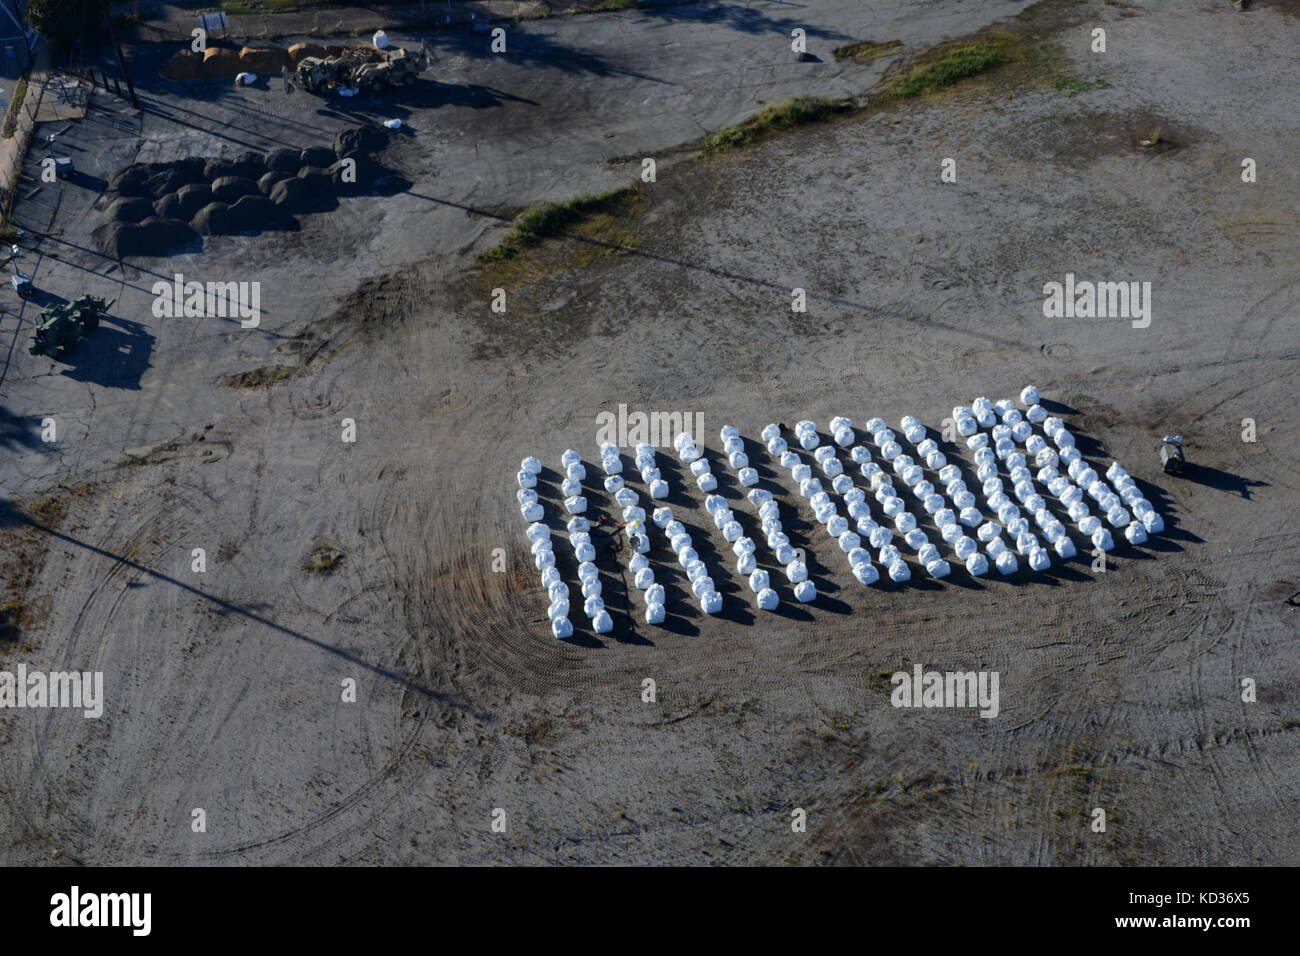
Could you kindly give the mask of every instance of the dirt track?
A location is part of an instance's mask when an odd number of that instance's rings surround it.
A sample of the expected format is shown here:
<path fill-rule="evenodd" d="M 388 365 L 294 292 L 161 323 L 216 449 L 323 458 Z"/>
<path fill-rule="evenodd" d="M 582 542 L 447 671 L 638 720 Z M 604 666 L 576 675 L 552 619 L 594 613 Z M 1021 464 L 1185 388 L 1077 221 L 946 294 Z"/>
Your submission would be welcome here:
<path fill-rule="evenodd" d="M 345 200 L 292 235 L 211 241 L 203 253 L 119 268 L 75 247 L 93 224 L 94 189 L 64 190 L 63 235 L 42 240 L 38 286 L 120 298 L 103 340 L 69 369 L 25 354 L 33 311 L 2 317 L 5 499 L 67 498 L 30 597 L 42 614 L 26 648 L 3 653 L 4 667 L 103 669 L 109 704 L 101 721 L 62 712 L 0 712 L 0 859 L 13 863 L 836 862 L 1082 864 L 1299 863 L 1295 625 L 1297 466 L 1297 223 L 1294 6 L 1183 11 L 1160 4 L 1039 9 L 1061 48 L 1060 72 L 1107 84 L 1071 96 L 1042 81 L 993 75 L 927 101 L 797 131 L 744 152 L 666 167 L 620 229 L 624 253 L 592 255 L 590 243 L 563 240 L 497 272 L 470 268 L 504 230 L 487 212 L 628 182 L 633 171 L 606 160 L 684 145 L 792 92 L 865 93 L 891 64 L 837 64 L 825 48 L 852 39 L 903 39 L 908 49 L 971 33 L 1014 9 L 989 3 L 953 19 L 920 4 L 884 23 L 828 5 L 816 71 L 800 75 L 782 54 L 751 76 L 708 57 L 757 58 L 765 33 L 707 8 L 532 23 L 545 52 L 505 67 L 449 56 L 449 86 L 400 105 L 411 134 L 391 154 L 413 188 L 396 198 Z M 914 415 L 936 428 L 954 404 L 1013 395 L 1031 381 L 1058 406 L 1092 462 L 1122 461 L 1170 525 L 1143 548 L 1120 547 L 1103 576 L 1081 557 L 1042 576 L 934 581 L 863 588 L 755 437 L 768 421 Z M 614 633 L 554 641 L 512 493 L 519 458 L 535 453 L 553 473 L 566 446 L 582 451 L 594 475 L 596 413 L 619 405 L 701 414 L 721 494 L 741 494 L 717 447 L 720 426 L 735 423 L 809 561 L 821 598 L 773 616 L 754 609 L 683 468 L 660 450 L 674 505 L 716 573 L 727 611 L 707 619 L 681 599 L 667 629 L 616 616 Z M 212 130 L 184 127 L 185 108 L 229 119 L 217 132 L 255 146 L 326 141 L 346 122 L 387 115 L 367 102 L 350 115 L 268 91 L 264 123 L 248 123 L 249 102 L 197 89 L 157 96 L 141 127 L 111 102 L 88 117 L 107 173 L 126 162 L 214 147 Z M 267 316 L 260 332 L 152 319 L 148 286 L 173 271 L 261 279 Z M 1002 714 L 892 709 L 887 675 L 914 665 L 1001 672 Z M 1153 283 L 1153 323 L 1042 318 L 1042 286 L 1067 274 Z M 267 389 L 232 390 L 218 380 L 320 349 L 317 362 Z M 1161 475 L 1155 444 L 1170 429 L 1187 435 L 1192 471 L 1182 480 Z M 626 550 L 598 558 L 611 610 L 626 604 Z M 319 543 L 346 554 L 331 576 L 299 570 Z M 1156 124 L 1177 148 L 1150 156 L 1134 140 Z M 680 597 L 684 578 L 662 551 L 655 571 Z M 63 422 L 55 450 L 34 437 L 45 414 Z M 485 291 L 507 284 L 509 313 L 492 315 Z M 1106 25 L 1110 53 L 1087 53 L 1093 24 Z M 808 314 L 790 315 L 792 287 L 809 290 Z M 1259 703 L 1241 703 L 1240 678 L 1259 680 Z M 790 833 L 791 808 L 809 810 L 808 834 Z M 1240 183 L 1241 157 L 1258 160 L 1259 182 Z M 957 158 L 958 183 L 939 183 L 942 158 Z M 492 808 L 507 809 L 508 833 L 488 832 Z M 190 572 L 191 548 L 207 548 L 209 572 Z M 338 702 L 346 677 L 359 683 L 359 704 Z M 207 809 L 208 833 L 190 832 L 192 808 Z M 1108 832 L 1089 832 L 1092 808 L 1107 810 Z M 357 444 L 338 440 L 343 417 L 357 421 Z M 643 678 L 657 681 L 658 703 L 640 702 Z M 507 573 L 492 572 L 493 548 L 508 549 Z M 1258 442 L 1240 441 L 1245 417 L 1257 420 Z M 542 497 L 557 530 L 555 481 Z M 615 511 L 592 482 L 592 509 Z M 776 6 L 758 8 L 788 37 Z"/>

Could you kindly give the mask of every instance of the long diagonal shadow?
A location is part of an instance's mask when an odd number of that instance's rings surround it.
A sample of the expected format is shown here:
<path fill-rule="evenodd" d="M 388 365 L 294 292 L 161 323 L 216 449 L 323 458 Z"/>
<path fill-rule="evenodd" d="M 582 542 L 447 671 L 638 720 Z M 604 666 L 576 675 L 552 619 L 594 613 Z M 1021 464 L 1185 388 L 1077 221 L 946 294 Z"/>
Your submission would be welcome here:
<path fill-rule="evenodd" d="M 6 500 L 0 503 L 0 527 L 16 524 L 25 524 L 66 543 L 77 546 L 182 589 L 217 606 L 226 612 L 238 615 L 275 631 L 303 642 L 396 683 L 427 698 L 469 710 L 465 703 L 433 690 L 417 682 L 411 677 L 366 661 L 351 653 L 277 623 L 263 616 L 200 590 L 177 579 L 132 560 L 41 524 L 16 509 Z M 475 714 L 481 719 L 487 718 L 485 714 Z"/>

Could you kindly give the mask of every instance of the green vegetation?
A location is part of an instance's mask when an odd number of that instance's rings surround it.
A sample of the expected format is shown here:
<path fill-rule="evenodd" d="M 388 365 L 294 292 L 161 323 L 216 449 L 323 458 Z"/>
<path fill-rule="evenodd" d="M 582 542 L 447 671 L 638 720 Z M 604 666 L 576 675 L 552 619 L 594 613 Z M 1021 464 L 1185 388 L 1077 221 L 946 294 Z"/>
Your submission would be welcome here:
<path fill-rule="evenodd" d="M 237 389 L 250 389 L 267 388 L 274 384 L 299 374 L 302 369 L 286 366 L 263 366 L 246 372 L 230 374 L 222 377 L 219 381 L 221 385 Z"/>
<path fill-rule="evenodd" d="M 837 59 L 873 60 L 901 47 L 902 43 L 898 40 L 892 40 L 881 42 L 874 42 L 866 41 L 850 44 L 836 48 L 832 51 L 832 55 Z"/>
<path fill-rule="evenodd" d="M 26 21 L 53 45 L 62 50 L 70 49 L 78 42 L 92 48 L 97 47 L 104 38 L 100 27 L 102 12 L 99 0 L 28 0 Z"/>
<path fill-rule="evenodd" d="M 702 145 L 705 152 L 714 152 L 746 146 L 765 138 L 775 132 L 822 121 L 836 115 L 848 112 L 855 108 L 851 100 L 801 95 L 782 102 L 764 107 L 759 113 L 737 125 L 719 131 L 706 138 Z"/>
<path fill-rule="evenodd" d="M 889 92 L 900 97 L 913 97 L 948 87 L 966 78 L 990 71 L 1006 62 L 1007 54 L 999 45 L 988 42 L 976 42 L 951 48 L 932 60 L 917 66 L 890 86 Z"/>
<path fill-rule="evenodd" d="M 28 86 L 28 81 L 26 76 L 18 82 L 4 121 L 2 134 L 4 138 L 12 138 L 16 130 L 21 108 L 25 98 Z"/>
<path fill-rule="evenodd" d="M 1097 88 L 1101 88 L 1107 85 L 1103 79 L 1086 80 L 1063 73 L 1055 73 L 1052 78 L 1052 88 L 1059 92 L 1065 92 L 1071 95 Z"/>
<path fill-rule="evenodd" d="M 560 235 L 596 214 L 616 214 L 624 203 L 640 192 L 637 186 L 631 186 L 610 190 L 597 195 L 583 194 L 561 202 L 548 202 L 535 205 L 525 210 L 515 218 L 511 230 L 497 246 L 482 254 L 478 261 L 485 263 L 511 259 L 528 247 L 536 245 L 546 238 Z"/>
<path fill-rule="evenodd" d="M 325 575 L 332 574 L 344 561 L 344 554 L 339 550 L 328 545 L 319 545 L 301 566 L 304 571 Z"/>
<path fill-rule="evenodd" d="M 31 511 L 32 516 L 47 526 L 54 527 L 67 513 L 67 503 L 62 498 L 54 497 L 49 497 L 39 501 L 32 506 Z"/>

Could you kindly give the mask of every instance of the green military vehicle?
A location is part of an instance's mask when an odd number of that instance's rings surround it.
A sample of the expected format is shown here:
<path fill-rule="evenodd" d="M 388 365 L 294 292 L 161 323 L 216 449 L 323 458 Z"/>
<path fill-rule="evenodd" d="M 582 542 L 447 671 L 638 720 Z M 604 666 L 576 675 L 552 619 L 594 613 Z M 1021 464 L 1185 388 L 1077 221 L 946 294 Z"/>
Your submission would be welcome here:
<path fill-rule="evenodd" d="M 337 56 L 323 57 L 305 57 L 297 65 L 295 73 L 299 84 L 307 91 L 322 94 L 333 88 L 373 91 L 392 86 L 409 85 L 415 82 L 417 76 L 427 68 L 429 59 L 424 48 L 410 52 L 403 48 L 380 50 L 369 47 L 350 47 Z"/>
<path fill-rule="evenodd" d="M 1181 475 L 1183 471 L 1185 460 L 1182 446 L 1183 440 L 1182 436 L 1176 435 L 1171 436 L 1167 435 L 1162 438 L 1161 459 L 1164 472 L 1168 474 Z"/>
<path fill-rule="evenodd" d="M 100 316 L 105 313 L 111 304 L 99 297 L 83 295 L 74 301 L 46 307 L 38 315 L 33 339 L 29 346 L 29 352 L 34 355 L 43 354 L 54 359 L 62 350 L 65 355 L 72 352 L 81 341 L 98 328 Z"/>

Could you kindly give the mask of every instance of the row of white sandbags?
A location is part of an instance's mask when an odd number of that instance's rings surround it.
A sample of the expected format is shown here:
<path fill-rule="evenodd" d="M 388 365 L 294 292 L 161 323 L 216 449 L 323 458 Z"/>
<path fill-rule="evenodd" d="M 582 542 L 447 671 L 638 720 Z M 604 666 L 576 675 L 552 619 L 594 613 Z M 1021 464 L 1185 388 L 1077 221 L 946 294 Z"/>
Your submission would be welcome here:
<path fill-rule="evenodd" d="M 573 636 L 573 628 L 568 616 L 570 611 L 568 586 L 564 583 L 556 564 L 550 528 L 539 520 L 531 523 L 525 531 L 537 569 L 541 572 L 541 583 L 547 591 L 550 603 L 547 614 L 551 624 L 553 634 L 558 640 Z"/>
<path fill-rule="evenodd" d="M 632 552 L 628 567 L 634 578 L 634 586 L 643 593 L 646 604 L 645 620 L 647 624 L 662 624 L 666 617 L 665 588 L 656 582 L 648 554 L 651 544 L 646 513 L 634 491 L 626 486 L 618 475 L 606 477 L 605 488 L 622 508 L 626 532 Z M 652 499 L 668 497 L 669 489 L 657 466 L 655 448 L 647 443 L 640 443 L 636 449 L 636 463 L 644 483 L 648 484 Z M 654 515 L 659 516 L 664 509 L 657 509 Z"/>
<path fill-rule="evenodd" d="M 690 583 L 692 593 L 699 602 L 701 610 L 707 614 L 717 614 L 722 608 L 722 599 L 710 574 L 707 567 L 693 546 L 692 538 L 680 521 L 675 519 L 669 507 L 659 507 L 653 514 L 652 519 L 656 526 L 660 527 L 668 538 L 670 547 L 674 552 Z"/>
<path fill-rule="evenodd" d="M 570 544 L 578 561 L 578 575 L 583 601 L 583 612 L 589 618 L 596 633 L 606 633 L 612 630 L 613 622 L 604 604 L 602 593 L 603 587 L 595 561 L 596 551 L 590 535 L 590 523 L 587 518 L 577 515 L 569 519 L 567 526 Z"/>
<path fill-rule="evenodd" d="M 794 585 L 795 600 L 805 603 L 816 599 L 816 587 L 808 578 L 806 565 L 800 560 L 783 529 L 778 503 L 768 490 L 751 487 L 746 499 L 756 510 L 767 545 L 777 564 L 782 566 L 787 579 Z M 755 577 L 757 570 L 756 542 L 742 534 L 732 542 L 732 549 L 737 558 L 737 572 L 748 580 L 760 609 L 773 610 L 779 605 L 779 599 L 766 573 Z M 743 442 L 736 427 L 728 425 L 723 428 L 721 434 L 725 449 L 729 446 L 735 449 L 729 460 L 743 486 L 747 476 L 745 472 L 752 472 L 756 484 L 758 474 L 749 466 L 747 456 L 742 459 L 736 455 L 744 456 Z M 713 495 L 705 504 L 717 523 L 720 518 L 731 517 L 721 527 L 725 537 L 740 527 L 723 498 Z"/>
<path fill-rule="evenodd" d="M 865 501 L 865 492 L 855 488 L 851 477 L 842 473 L 842 466 L 830 445 L 815 448 L 814 459 L 831 482 L 831 488 L 845 502 L 849 517 L 842 516 L 823 488 L 820 479 L 812 477 L 810 468 L 795 455 L 783 461 L 800 487 L 800 494 L 808 500 L 818 521 L 823 524 L 846 556 L 855 577 L 865 585 L 879 581 L 880 571 L 872 564 L 870 554 L 862 545 L 865 536 L 872 547 L 879 548 L 879 561 L 895 582 L 910 580 L 910 570 L 892 541 L 893 532 L 875 522 Z M 870 453 L 860 446 L 853 446 L 856 435 L 850 419 L 837 417 L 830 422 L 830 429 L 840 447 L 852 446 L 850 454 L 853 461 L 861 464 L 863 474 L 883 475 L 883 471 L 870 459 Z M 915 527 L 915 519 L 903 509 L 901 499 L 894 498 L 892 484 L 875 482 L 878 501 L 899 506 L 885 509 L 902 535 Z M 850 528 L 850 518 L 855 524 Z"/>

